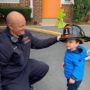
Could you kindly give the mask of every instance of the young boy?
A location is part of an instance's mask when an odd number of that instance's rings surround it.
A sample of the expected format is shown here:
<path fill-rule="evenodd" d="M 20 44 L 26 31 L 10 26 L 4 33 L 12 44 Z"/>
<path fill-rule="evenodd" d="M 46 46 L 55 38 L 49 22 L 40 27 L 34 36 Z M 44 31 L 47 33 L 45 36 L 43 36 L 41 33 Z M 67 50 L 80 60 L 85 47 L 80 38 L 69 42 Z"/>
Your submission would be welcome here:
<path fill-rule="evenodd" d="M 75 25 L 71 25 L 69 24 L 67 25 L 66 25 L 63 31 L 62 37 L 62 41 L 64 42 L 66 46 L 66 50 L 64 60 L 64 73 L 67 80 L 67 90 L 77 90 L 83 79 L 84 73 L 85 62 L 86 52 L 86 48 L 83 46 L 79 44 L 83 43 L 84 38 L 82 38 L 86 35 L 84 33 L 79 26 Z"/>

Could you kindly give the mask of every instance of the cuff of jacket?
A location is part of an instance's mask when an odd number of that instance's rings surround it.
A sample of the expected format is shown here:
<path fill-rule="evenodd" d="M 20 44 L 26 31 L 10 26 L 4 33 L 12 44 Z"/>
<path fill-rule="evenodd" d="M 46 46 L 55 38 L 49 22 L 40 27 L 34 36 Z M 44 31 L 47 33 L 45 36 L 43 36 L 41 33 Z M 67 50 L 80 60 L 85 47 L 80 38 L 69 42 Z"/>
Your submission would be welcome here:
<path fill-rule="evenodd" d="M 74 80 L 76 80 L 75 76 L 72 75 L 71 78 Z"/>

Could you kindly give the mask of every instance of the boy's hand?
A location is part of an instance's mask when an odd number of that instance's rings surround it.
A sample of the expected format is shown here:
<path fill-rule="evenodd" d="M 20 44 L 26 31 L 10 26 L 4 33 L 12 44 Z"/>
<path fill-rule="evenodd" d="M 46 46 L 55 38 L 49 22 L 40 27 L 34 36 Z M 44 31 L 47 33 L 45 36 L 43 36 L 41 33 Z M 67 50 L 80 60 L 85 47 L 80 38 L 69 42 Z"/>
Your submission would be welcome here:
<path fill-rule="evenodd" d="M 74 84 L 75 82 L 75 80 L 71 78 L 69 80 L 69 84 Z"/>

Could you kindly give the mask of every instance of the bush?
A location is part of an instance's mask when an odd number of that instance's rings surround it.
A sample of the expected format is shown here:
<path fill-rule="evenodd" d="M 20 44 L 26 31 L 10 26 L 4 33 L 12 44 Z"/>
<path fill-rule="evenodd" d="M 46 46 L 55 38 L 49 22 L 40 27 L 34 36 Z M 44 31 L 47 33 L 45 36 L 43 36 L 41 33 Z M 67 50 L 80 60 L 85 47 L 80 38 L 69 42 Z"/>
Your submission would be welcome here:
<path fill-rule="evenodd" d="M 7 7 L 1 7 L 0 9 L 0 13 L 4 15 L 5 16 L 5 20 L 7 15 L 7 14 L 12 11 L 17 11 L 21 13 L 25 16 L 25 17 L 28 22 L 31 18 L 31 9 L 30 8 L 26 8 L 25 6 L 25 8 L 21 7 L 13 7 L 15 8 Z"/>
<path fill-rule="evenodd" d="M 75 3 L 73 7 L 73 21 L 76 22 L 80 22 L 81 21 L 84 16 L 85 18 L 86 13 L 90 10 L 90 1 L 88 0 L 75 0 Z"/>

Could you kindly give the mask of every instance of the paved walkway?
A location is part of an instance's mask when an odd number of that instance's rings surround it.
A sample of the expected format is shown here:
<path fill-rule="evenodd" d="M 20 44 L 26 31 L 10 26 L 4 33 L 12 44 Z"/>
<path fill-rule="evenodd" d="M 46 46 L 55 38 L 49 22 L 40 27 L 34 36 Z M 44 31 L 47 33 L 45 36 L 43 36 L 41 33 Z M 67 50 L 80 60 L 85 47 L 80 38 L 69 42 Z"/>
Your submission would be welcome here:
<path fill-rule="evenodd" d="M 39 82 L 34 85 L 35 86 L 34 90 L 66 90 L 66 80 L 63 74 L 63 68 L 62 66 L 63 62 L 63 58 L 65 49 L 63 48 L 65 48 L 63 43 L 60 42 L 54 45 L 49 47 L 49 48 L 38 50 L 32 50 L 31 57 L 38 60 L 45 62 L 50 66 L 50 69 L 47 75 Z M 85 77 L 79 89 L 80 90 L 90 90 L 90 62 L 88 62 L 90 61 L 86 62 L 85 75 Z M 39 38 L 43 38 L 41 39 L 50 37 L 52 36 L 38 33 L 34 33 L 32 34 Z M 87 34 L 90 35 L 90 26 L 82 26 L 82 27 Z M 55 28 L 57 27 L 38 27 L 36 28 L 41 28 L 49 30 L 55 30 L 59 31 Z M 87 47 L 85 48 L 89 48 L 90 46 L 90 42 L 83 44 Z"/>

